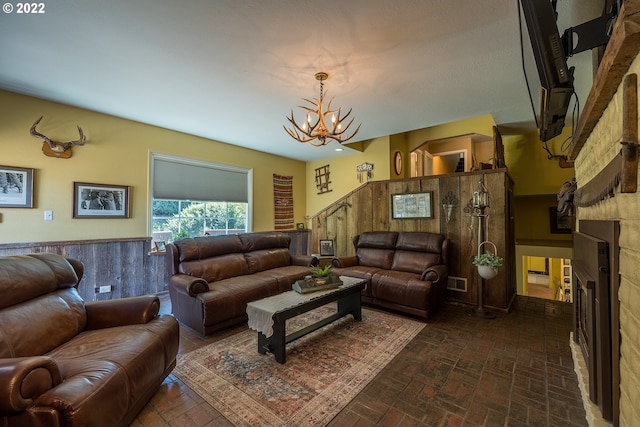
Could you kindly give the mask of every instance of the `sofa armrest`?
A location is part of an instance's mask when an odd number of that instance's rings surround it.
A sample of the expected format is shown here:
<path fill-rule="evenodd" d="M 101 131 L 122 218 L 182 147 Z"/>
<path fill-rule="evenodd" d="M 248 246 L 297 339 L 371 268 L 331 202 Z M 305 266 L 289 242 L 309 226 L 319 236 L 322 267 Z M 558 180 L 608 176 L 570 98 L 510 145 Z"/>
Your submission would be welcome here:
<path fill-rule="evenodd" d="M 300 266 L 317 267 L 319 264 L 319 260 L 317 256 L 297 255 L 291 255 L 291 264 L 294 265 Z"/>
<path fill-rule="evenodd" d="M 190 296 L 194 297 L 198 294 L 210 291 L 209 290 L 209 286 L 206 280 L 198 277 L 194 277 L 182 274 L 178 274 L 170 277 L 169 281 L 170 285 L 179 292 Z"/>
<path fill-rule="evenodd" d="M 57 365 L 54 360 L 46 356 L 34 356 L 32 357 L 10 358 L 0 359 L 0 395 L 0 414 L 4 415 L 15 414 L 24 411 L 33 404 L 33 399 L 63 382 Z"/>
<path fill-rule="evenodd" d="M 159 314 L 160 302 L 158 296 L 148 295 L 142 296 L 100 301 L 85 302 L 85 306 L 87 315 L 87 330 L 93 330 L 126 325 L 147 323 L 153 319 Z"/>
<path fill-rule="evenodd" d="M 358 265 L 358 260 L 357 256 L 352 256 L 348 257 L 341 257 L 333 258 L 332 261 L 332 266 L 338 268 L 350 267 Z"/>
<path fill-rule="evenodd" d="M 435 265 L 428 268 L 424 271 L 421 276 L 421 280 L 426 281 L 430 281 L 434 283 L 438 283 L 441 278 L 447 277 L 448 273 L 448 267 L 444 265 L 440 264 L 439 265 Z"/>

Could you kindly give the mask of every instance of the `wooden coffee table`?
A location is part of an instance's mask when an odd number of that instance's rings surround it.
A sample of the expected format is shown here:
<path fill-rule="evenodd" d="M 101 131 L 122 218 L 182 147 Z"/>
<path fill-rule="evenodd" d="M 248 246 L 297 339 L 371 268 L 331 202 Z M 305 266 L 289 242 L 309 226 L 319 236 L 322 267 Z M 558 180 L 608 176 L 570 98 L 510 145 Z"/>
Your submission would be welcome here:
<path fill-rule="evenodd" d="M 352 314 L 355 320 L 360 321 L 362 317 L 361 310 L 361 292 L 366 284 L 366 280 L 352 277 L 340 276 L 343 285 L 335 289 L 305 294 L 300 294 L 294 291 L 287 292 L 251 302 L 247 304 L 247 312 L 249 316 L 249 324 L 253 329 L 252 322 L 257 317 L 270 316 L 273 322 L 271 335 L 268 325 L 258 327 L 258 352 L 262 354 L 269 352 L 273 354 L 279 363 L 284 364 L 286 360 L 286 344 L 304 336 L 348 314 Z M 337 312 L 306 327 L 289 334 L 286 333 L 286 320 L 310 311 L 314 309 L 336 301 L 338 306 Z"/>

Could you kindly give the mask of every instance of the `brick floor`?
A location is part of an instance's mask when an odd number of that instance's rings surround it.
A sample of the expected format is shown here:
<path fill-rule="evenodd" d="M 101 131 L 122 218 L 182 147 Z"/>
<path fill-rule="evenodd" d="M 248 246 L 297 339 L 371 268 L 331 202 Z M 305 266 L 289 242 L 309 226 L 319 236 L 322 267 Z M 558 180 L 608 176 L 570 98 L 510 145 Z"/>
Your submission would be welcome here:
<path fill-rule="evenodd" d="M 372 382 L 331 421 L 330 426 L 339 427 L 388 426 L 487 426 L 530 427 L 551 426 L 588 426 L 569 347 L 572 312 L 572 304 L 529 297 L 519 297 L 510 313 L 496 312 L 498 318 L 491 320 L 481 319 L 470 315 L 469 308 L 447 304 Z M 170 374 L 157 393 L 134 421 L 131 427 L 228 426 L 229 422 L 178 379 Z M 237 327 L 203 339 L 189 329 L 181 326 L 180 355 L 237 332 Z M 167 295 L 162 295 L 162 312 L 170 312 L 170 302 Z"/>

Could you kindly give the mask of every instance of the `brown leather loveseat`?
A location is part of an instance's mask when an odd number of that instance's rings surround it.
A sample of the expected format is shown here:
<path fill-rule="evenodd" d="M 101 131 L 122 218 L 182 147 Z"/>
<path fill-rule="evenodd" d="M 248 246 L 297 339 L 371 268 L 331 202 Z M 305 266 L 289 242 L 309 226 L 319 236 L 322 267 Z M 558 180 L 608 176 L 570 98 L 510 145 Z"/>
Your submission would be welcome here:
<path fill-rule="evenodd" d="M 56 427 L 61 426 L 107 427 L 127 427 L 153 395 L 175 365 L 179 342 L 179 328 L 174 316 L 158 316 L 160 301 L 155 295 L 85 303 L 79 295 L 76 288 L 84 272 L 82 262 L 49 253 L 0 257 L 0 426 Z"/>
<path fill-rule="evenodd" d="M 309 275 L 312 267 L 318 264 L 317 257 L 289 254 L 290 237 L 284 233 L 272 232 L 260 232 L 217 236 L 207 236 L 181 239 L 167 245 L 168 264 L 170 269 L 169 290 L 173 313 L 178 320 L 203 335 L 207 335 L 230 326 L 247 321 L 246 306 L 249 302 L 291 290 L 295 281 Z"/>
<path fill-rule="evenodd" d="M 368 280 L 368 285 L 362 294 L 362 302 L 399 311 L 426 319 L 442 305 L 448 277 L 447 261 L 449 242 L 443 235 L 429 232 L 393 232 L 376 231 L 359 234 L 353 238 L 356 256 L 333 258 L 332 264 L 336 273 Z"/>

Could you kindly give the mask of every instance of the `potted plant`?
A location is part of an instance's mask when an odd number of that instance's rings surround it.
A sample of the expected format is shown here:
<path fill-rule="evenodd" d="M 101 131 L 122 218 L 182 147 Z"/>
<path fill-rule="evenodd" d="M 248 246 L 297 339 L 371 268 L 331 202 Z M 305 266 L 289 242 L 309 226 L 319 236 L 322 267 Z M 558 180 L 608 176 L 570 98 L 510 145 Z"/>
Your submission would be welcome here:
<path fill-rule="evenodd" d="M 496 253 L 486 252 L 481 254 L 476 255 L 472 263 L 477 266 L 479 275 L 485 279 L 490 279 L 496 276 L 499 268 L 503 266 L 503 258 L 499 257 Z"/>
<path fill-rule="evenodd" d="M 331 265 L 327 265 L 324 267 L 316 267 L 311 270 L 312 275 L 318 285 L 322 285 L 326 283 L 332 283 L 334 278 L 335 274 L 333 274 Z"/>

